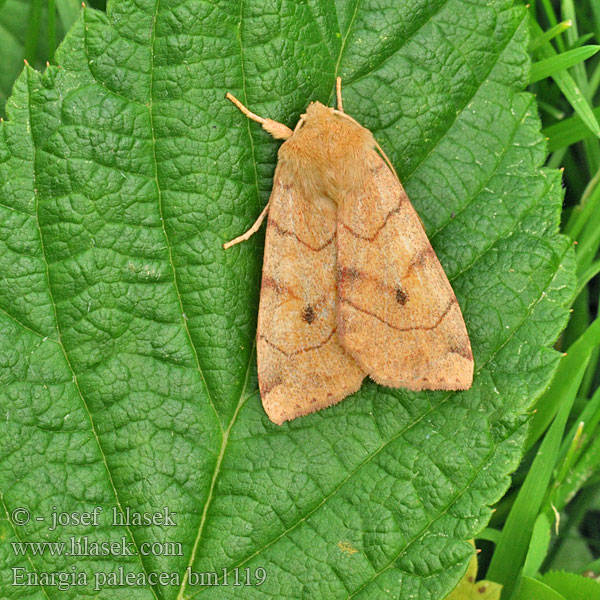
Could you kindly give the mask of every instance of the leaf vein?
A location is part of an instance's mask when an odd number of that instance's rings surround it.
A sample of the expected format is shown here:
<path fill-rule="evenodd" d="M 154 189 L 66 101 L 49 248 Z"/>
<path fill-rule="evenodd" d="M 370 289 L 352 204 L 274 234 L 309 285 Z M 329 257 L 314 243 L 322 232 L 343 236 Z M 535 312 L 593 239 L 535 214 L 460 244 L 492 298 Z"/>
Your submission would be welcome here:
<path fill-rule="evenodd" d="M 410 178 L 433 153 L 451 130 L 469 105 L 482 89 L 497 66 L 514 39 L 519 29 L 520 23 L 515 29 L 510 37 L 501 49 L 489 70 L 479 83 L 473 93 L 468 96 L 465 102 L 445 129 L 432 145 L 426 154 L 413 166 L 412 170 L 404 174 L 403 180 L 407 182 Z M 394 124 L 398 118 L 387 125 L 388 127 Z"/>

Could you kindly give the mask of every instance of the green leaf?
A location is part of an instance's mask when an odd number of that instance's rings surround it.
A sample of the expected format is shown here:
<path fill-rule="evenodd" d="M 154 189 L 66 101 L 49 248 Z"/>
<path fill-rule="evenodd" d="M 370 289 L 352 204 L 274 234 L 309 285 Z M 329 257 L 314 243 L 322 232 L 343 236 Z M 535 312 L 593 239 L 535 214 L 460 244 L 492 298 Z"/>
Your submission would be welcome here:
<path fill-rule="evenodd" d="M 467 541 L 487 525 L 491 505 L 502 496 L 521 457 L 529 406 L 547 386 L 560 357 L 551 347 L 565 324 L 575 284 L 571 241 L 557 233 L 562 197 L 560 173 L 541 169 L 546 152 L 533 96 L 522 92 L 529 78 L 527 13 L 509 1 L 416 0 L 400 9 L 397 2 L 200 2 L 177 3 L 121 0 L 109 5 L 107 15 L 86 9 L 57 52 L 57 64 L 40 74 L 28 68 L 17 82 L 0 135 L 0 490 L 7 515 L 24 505 L 34 517 L 103 508 L 99 527 L 71 524 L 48 530 L 48 521 L 32 521 L 8 530 L 11 541 L 63 541 L 78 535 L 100 542 L 125 540 L 140 552 L 125 556 L 90 557 L 37 555 L 22 563 L 31 572 L 68 571 L 87 573 L 93 585 L 60 593 L 68 597 L 184 599 L 242 597 L 232 582 L 232 568 L 267 570 L 263 585 L 244 587 L 243 597 L 328 598 L 443 598 L 463 575 L 471 554 Z M 371 129 L 397 169 L 459 298 L 471 337 L 477 370 L 471 391 L 409 393 L 366 382 L 358 393 L 329 409 L 278 427 L 266 419 L 256 387 L 254 343 L 262 256 L 261 235 L 226 252 L 220 245 L 252 224 L 269 196 L 278 144 L 224 100 L 229 90 L 256 112 L 293 126 L 310 101 L 332 99 L 336 74 L 344 78 L 344 109 Z M 109 525 L 111 510 L 159 511 L 165 506 L 175 514 L 176 526 Z M 138 573 L 141 584 L 93 590 L 94 573 Z M 186 575 L 188 565 L 195 573 L 230 571 L 228 586 L 204 586 Z M 0 570 L 3 591 L 19 558 L 6 550 Z M 149 542 L 181 544 L 181 553 L 141 553 Z M 143 583 L 145 574 L 174 573 L 176 584 Z M 37 587 L 26 591 L 52 597 L 59 592 Z"/>
<path fill-rule="evenodd" d="M 28 59 L 30 63 L 37 68 L 43 68 L 47 60 L 51 59 L 53 48 L 52 39 L 56 39 L 50 32 L 48 26 L 48 9 L 37 0 L 33 2 L 29 0 L 7 0 L 0 4 L 0 43 L 2 64 L 0 70 L 0 116 L 4 116 L 4 107 L 15 80 L 23 67 L 23 60 Z M 56 34 L 60 40 L 67 28 L 74 20 L 66 23 L 62 21 L 56 28 Z M 74 0 L 57 0 L 57 8 L 61 8 L 68 3 L 76 2 L 76 15 L 82 4 Z"/>
<path fill-rule="evenodd" d="M 561 594 L 569 600 L 600 600 L 600 583 L 592 579 L 573 573 L 558 571 L 552 571 L 545 574 L 541 579 L 542 582 Z"/>
<path fill-rule="evenodd" d="M 573 49 L 549 58 L 537 62 L 532 65 L 530 77 L 530 84 L 542 80 L 561 71 L 563 71 L 574 66 L 596 54 L 600 50 L 600 46 L 587 45 L 580 48 Z"/>
<path fill-rule="evenodd" d="M 528 577 L 523 577 L 520 588 L 516 594 L 514 600 L 572 600 L 565 597 L 541 581 Z"/>

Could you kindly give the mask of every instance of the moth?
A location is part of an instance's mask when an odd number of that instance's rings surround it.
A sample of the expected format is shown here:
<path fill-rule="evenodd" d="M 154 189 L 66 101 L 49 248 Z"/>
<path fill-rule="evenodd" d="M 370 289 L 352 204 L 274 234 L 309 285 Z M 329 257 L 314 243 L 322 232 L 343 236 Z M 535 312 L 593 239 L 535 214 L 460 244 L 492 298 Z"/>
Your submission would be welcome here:
<path fill-rule="evenodd" d="M 471 387 L 474 363 L 468 334 L 455 294 L 392 165 L 370 131 L 344 112 L 341 94 L 341 79 L 337 80 L 337 110 L 315 101 L 309 105 L 293 131 L 283 124 L 255 115 L 230 93 L 226 96 L 249 118 L 260 123 L 274 138 L 285 140 L 279 149 L 270 200 L 255 223 L 246 233 L 223 245 L 227 248 L 247 239 L 258 230 L 268 212 L 257 331 L 257 359 L 259 386 L 264 410 L 276 425 L 334 404 L 358 389 L 367 374 L 380 385 L 413 390 L 463 390 Z"/>

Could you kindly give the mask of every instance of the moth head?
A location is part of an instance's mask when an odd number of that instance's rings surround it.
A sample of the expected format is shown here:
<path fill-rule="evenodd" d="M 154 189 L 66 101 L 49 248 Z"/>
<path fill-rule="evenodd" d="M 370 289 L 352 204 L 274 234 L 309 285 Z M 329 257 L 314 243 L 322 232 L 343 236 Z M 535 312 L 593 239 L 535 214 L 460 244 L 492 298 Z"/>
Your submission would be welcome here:
<path fill-rule="evenodd" d="M 307 108 L 304 117 L 309 119 L 314 118 L 325 118 L 332 117 L 334 113 L 334 109 L 330 107 L 324 105 L 318 101 L 310 103 Z"/>
<path fill-rule="evenodd" d="M 345 113 L 316 101 L 308 105 L 306 112 L 302 114 L 294 132 L 303 129 L 321 130 L 321 135 L 330 141 L 336 141 L 353 142 L 364 143 L 365 140 L 370 140 L 371 136 L 370 132 L 359 124 L 357 121 Z"/>

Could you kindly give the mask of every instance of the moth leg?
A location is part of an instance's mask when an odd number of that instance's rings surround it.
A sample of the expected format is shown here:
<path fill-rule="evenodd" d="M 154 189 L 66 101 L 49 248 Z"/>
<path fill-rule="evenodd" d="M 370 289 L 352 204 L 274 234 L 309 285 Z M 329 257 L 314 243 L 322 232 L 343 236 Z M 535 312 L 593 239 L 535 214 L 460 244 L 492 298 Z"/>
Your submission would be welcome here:
<path fill-rule="evenodd" d="M 336 85 L 337 105 L 337 109 L 340 113 L 344 113 L 343 106 L 341 88 L 341 77 L 338 76 L 336 79 Z"/>
<path fill-rule="evenodd" d="M 249 118 L 261 124 L 264 129 L 276 139 L 287 139 L 292 136 L 293 131 L 283 124 L 273 120 L 264 118 L 257 115 L 244 106 L 235 96 L 228 92 L 225 97 L 232 102 L 239 110 Z"/>
<path fill-rule="evenodd" d="M 248 240 L 253 234 L 257 232 L 261 225 L 268 212 L 270 201 L 269 201 L 253 225 L 243 234 L 226 243 L 223 244 L 223 248 L 226 249 L 241 242 Z"/>

